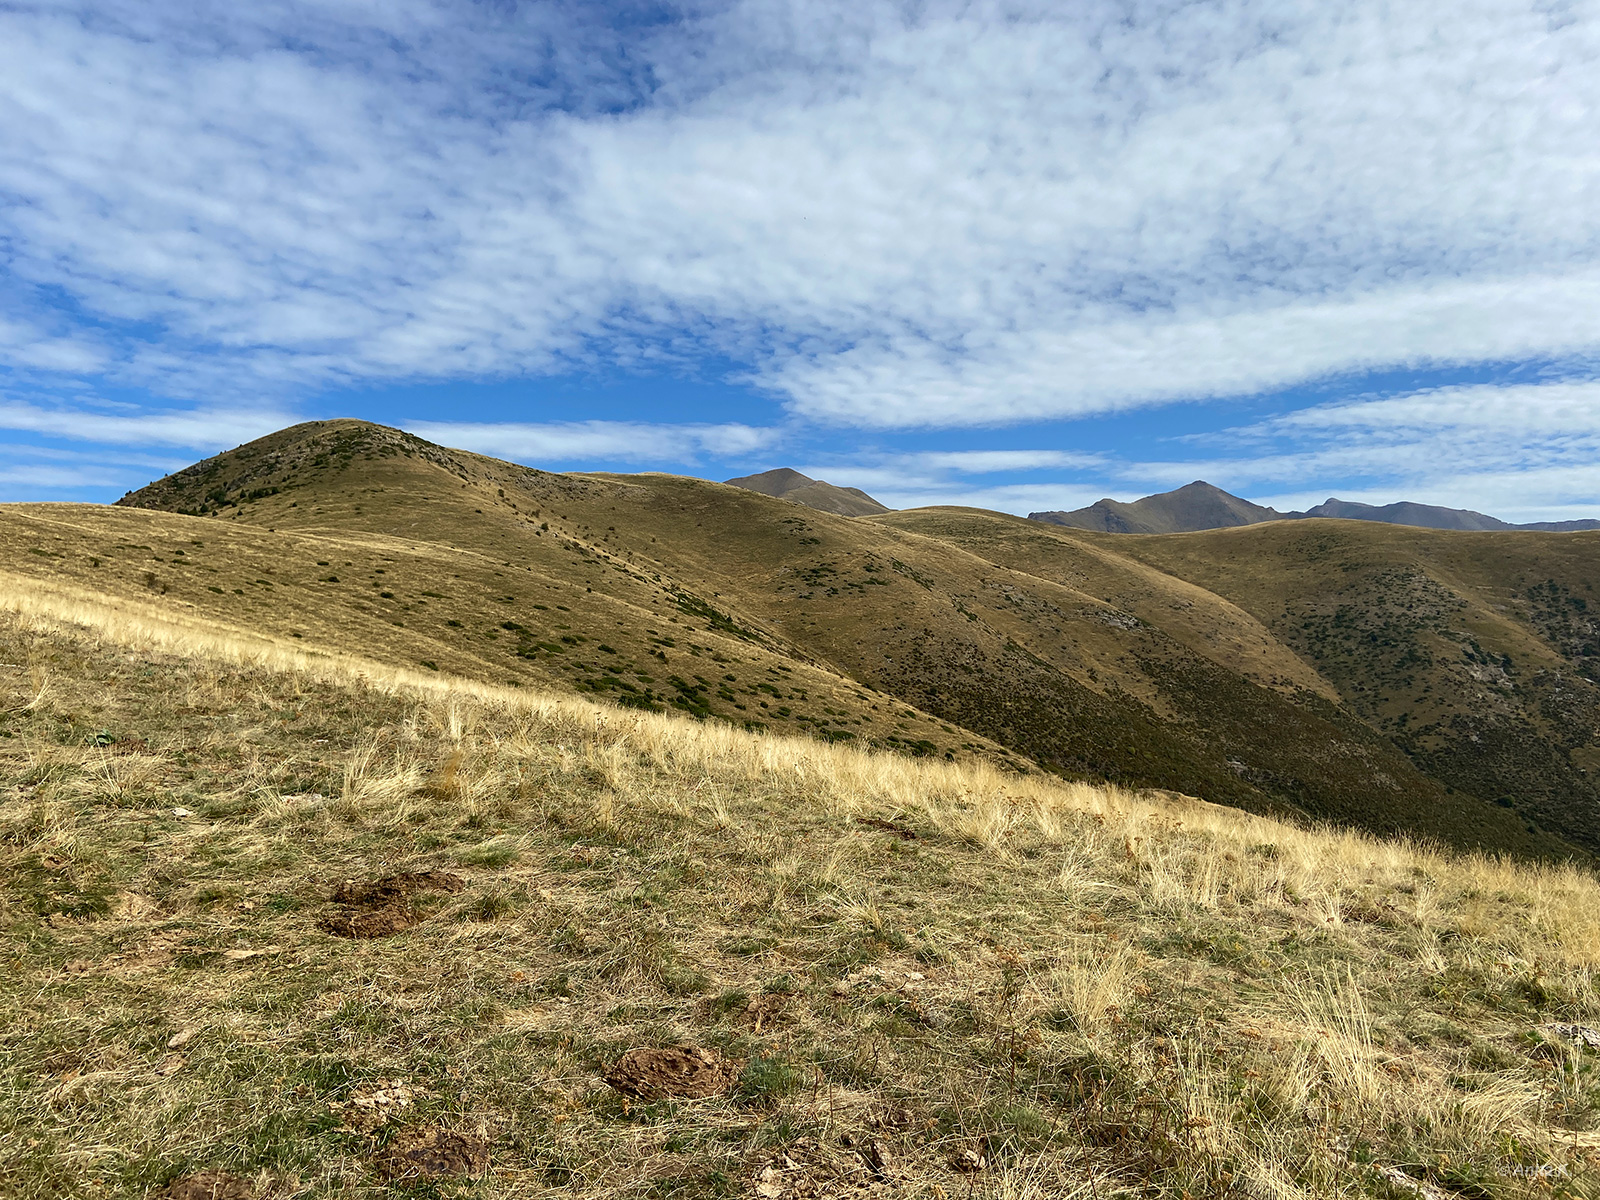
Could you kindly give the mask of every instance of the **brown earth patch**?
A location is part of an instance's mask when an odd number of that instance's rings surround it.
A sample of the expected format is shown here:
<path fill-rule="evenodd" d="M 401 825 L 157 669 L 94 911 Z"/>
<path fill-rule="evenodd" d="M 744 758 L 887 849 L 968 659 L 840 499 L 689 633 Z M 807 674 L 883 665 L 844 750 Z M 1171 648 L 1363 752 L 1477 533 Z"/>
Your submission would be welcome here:
<path fill-rule="evenodd" d="M 415 893 L 427 891 L 459 892 L 465 888 L 465 881 L 451 872 L 431 871 L 405 872 L 368 882 L 342 881 L 330 898 L 336 909 L 321 919 L 322 928 L 338 936 L 354 938 L 381 938 L 400 933 L 417 924 L 421 919 L 413 900 Z"/>
<path fill-rule="evenodd" d="M 160 1194 L 167 1200 L 252 1200 L 254 1193 L 249 1184 L 244 1180 L 223 1171 L 205 1171 L 175 1180 Z"/>
<path fill-rule="evenodd" d="M 380 1174 L 389 1182 L 482 1176 L 489 1167 L 489 1146 L 484 1138 L 437 1128 L 403 1131 L 379 1153 L 375 1161 Z"/>
<path fill-rule="evenodd" d="M 622 1055 L 603 1077 L 608 1085 L 627 1096 L 647 1100 L 666 1098 L 701 1098 L 724 1094 L 732 1088 L 743 1069 L 743 1062 L 725 1059 L 714 1050 L 695 1047 L 682 1048 L 635 1048 Z"/>
<path fill-rule="evenodd" d="M 859 816 L 854 819 L 858 823 L 888 833 L 903 840 L 917 840 L 919 836 L 915 831 L 901 823 L 891 820 L 873 817 L 865 817 Z"/>

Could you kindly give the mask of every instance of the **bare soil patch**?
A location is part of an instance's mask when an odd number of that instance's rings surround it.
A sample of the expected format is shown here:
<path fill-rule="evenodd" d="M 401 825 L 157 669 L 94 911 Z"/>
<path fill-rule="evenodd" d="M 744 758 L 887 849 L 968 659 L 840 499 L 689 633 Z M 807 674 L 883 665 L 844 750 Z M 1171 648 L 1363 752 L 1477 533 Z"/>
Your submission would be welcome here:
<path fill-rule="evenodd" d="M 695 1047 L 682 1048 L 635 1048 L 623 1054 L 604 1076 L 605 1082 L 619 1092 L 638 1099 L 651 1100 L 666 1098 L 704 1098 L 723 1094 L 731 1090 L 743 1069 L 743 1062 L 725 1059 L 714 1050 Z"/>
<path fill-rule="evenodd" d="M 918 840 L 919 836 L 916 831 L 897 821 L 874 817 L 858 816 L 854 819 L 859 824 L 885 832 L 903 840 Z"/>
<path fill-rule="evenodd" d="M 379 1173 L 390 1182 L 482 1176 L 487 1170 L 489 1163 L 489 1144 L 484 1138 L 437 1128 L 404 1130 L 381 1151 L 376 1160 Z"/>
<path fill-rule="evenodd" d="M 416 893 L 427 891 L 459 892 L 465 888 L 465 881 L 453 873 L 431 870 L 419 872 L 405 872 L 366 882 L 344 881 L 335 890 L 330 898 L 336 909 L 322 918 L 321 927 L 337 936 L 366 939 L 388 937 L 411 928 L 421 920 L 413 899 Z"/>

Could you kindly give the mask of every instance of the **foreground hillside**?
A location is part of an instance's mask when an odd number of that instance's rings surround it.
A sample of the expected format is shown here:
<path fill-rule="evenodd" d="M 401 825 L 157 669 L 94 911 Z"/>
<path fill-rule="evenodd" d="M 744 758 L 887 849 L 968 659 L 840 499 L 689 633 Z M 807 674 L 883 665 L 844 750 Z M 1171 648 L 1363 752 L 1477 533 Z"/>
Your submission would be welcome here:
<path fill-rule="evenodd" d="M 0 600 L 0 843 L 0 917 L 8 947 L 0 984 L 0 1192 L 24 1197 L 423 1195 L 653 1197 L 1381 1196 L 1388 1200 L 1598 1195 L 1600 889 L 1584 872 L 1443 855 L 1349 833 L 1318 833 L 1225 809 L 832 744 L 387 668 L 296 639 L 232 633 L 159 595 L 137 603 L 9 578 Z"/>
<path fill-rule="evenodd" d="M 560 476 L 447 450 L 396 431 L 349 421 L 298 426 L 189 468 L 128 497 L 115 518 L 93 508 L 19 506 L 0 514 L 14 570 L 132 594 L 158 589 L 222 620 L 317 637 L 391 662 L 603 693 L 647 711 L 673 707 L 746 725 L 964 760 L 974 756 L 1130 786 L 1163 788 L 1266 814 L 1291 814 L 1524 854 L 1557 857 L 1600 851 L 1600 798 L 1580 757 L 1597 749 L 1592 684 L 1526 612 L 1507 610 L 1514 646 L 1454 600 L 1455 581 L 1418 569 L 1442 600 L 1429 619 L 1442 651 L 1419 666 L 1400 642 L 1376 636 L 1354 648 L 1355 672 L 1323 672 L 1266 607 L 1134 554 L 1128 541 L 994 515 L 940 509 L 848 519 L 728 486 L 668 476 Z M 1355 701 L 1402 671 L 1419 678 L 1441 751 L 1400 740 Z M 1301 532 L 1343 528 L 1350 550 L 1319 559 L 1322 582 L 1335 587 L 1379 539 L 1428 532 L 1308 521 Z M 1488 696 L 1512 733 L 1481 740 L 1483 768 L 1470 779 L 1442 771 L 1453 746 L 1469 741 Z M 1568 561 L 1554 577 L 1568 592 L 1590 586 L 1599 567 L 1572 534 L 1556 538 Z M 1540 672 L 1563 679 L 1556 709 L 1522 680 Z M 1513 686 L 1460 677 L 1495 667 Z"/>

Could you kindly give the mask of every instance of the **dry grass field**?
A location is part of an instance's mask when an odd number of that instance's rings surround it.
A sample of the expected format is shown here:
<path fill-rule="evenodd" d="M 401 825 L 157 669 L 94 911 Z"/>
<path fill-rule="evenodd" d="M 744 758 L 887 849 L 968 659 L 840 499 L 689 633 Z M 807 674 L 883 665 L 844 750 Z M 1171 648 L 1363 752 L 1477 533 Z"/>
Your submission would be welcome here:
<path fill-rule="evenodd" d="M 251 632 L 155 594 L 143 601 L 13 574 L 0 585 L 0 1192 L 17 1198 L 374 1196 L 803 1197 L 1382 1197 L 1389 1200 L 1599 1195 L 1600 1030 L 1600 886 L 1591 874 L 1293 825 L 1194 801 L 1023 774 L 988 759 L 918 759 L 382 663 L 278 633 Z"/>

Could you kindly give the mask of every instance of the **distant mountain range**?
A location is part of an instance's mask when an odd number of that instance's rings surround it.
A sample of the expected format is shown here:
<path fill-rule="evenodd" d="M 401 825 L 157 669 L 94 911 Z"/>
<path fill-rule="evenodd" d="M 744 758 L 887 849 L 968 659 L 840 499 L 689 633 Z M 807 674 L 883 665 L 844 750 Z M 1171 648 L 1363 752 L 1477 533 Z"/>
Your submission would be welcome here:
<path fill-rule="evenodd" d="M 1183 533 L 1258 524 L 1273 521 L 1332 518 L 1449 530 L 1488 531 L 1527 530 L 1568 532 L 1600 529 L 1600 519 L 1512 524 L 1476 511 L 1406 502 L 1377 506 L 1332 498 L 1306 511 L 1281 512 L 1249 502 L 1201 480 L 1178 489 L 1126 503 L 1106 498 L 1079 510 L 1029 513 L 1031 521 L 1102 532 L 1127 533 Z"/>
<path fill-rule="evenodd" d="M 769 496 L 801 503 L 818 510 L 845 516 L 869 516 L 893 511 L 861 490 L 851 487 L 840 487 L 811 478 L 790 468 L 779 468 L 757 474 L 725 480 L 727 484 Z"/>

